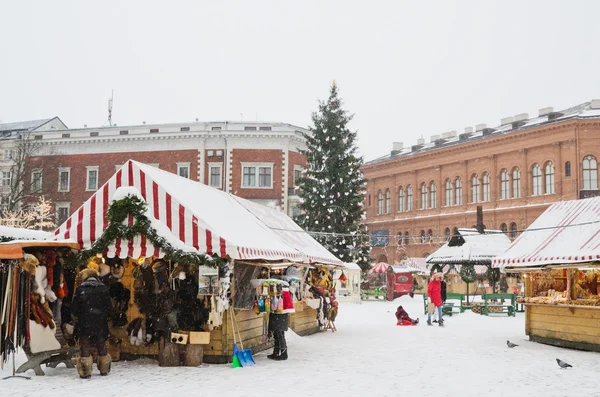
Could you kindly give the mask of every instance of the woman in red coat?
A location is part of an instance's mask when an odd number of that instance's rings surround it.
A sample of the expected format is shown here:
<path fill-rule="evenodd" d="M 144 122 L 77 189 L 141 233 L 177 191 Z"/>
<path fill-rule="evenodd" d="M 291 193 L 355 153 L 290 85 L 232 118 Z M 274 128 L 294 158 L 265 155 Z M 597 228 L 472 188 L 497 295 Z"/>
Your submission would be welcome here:
<path fill-rule="evenodd" d="M 443 277 L 442 273 L 434 272 L 432 276 L 431 280 L 428 285 L 428 303 L 434 306 L 438 313 L 439 323 L 440 326 L 443 326 L 442 311 L 443 301 L 442 303 L 441 288 L 441 280 Z M 427 324 L 432 326 L 431 317 L 432 311 L 428 309 L 428 317 Z"/>

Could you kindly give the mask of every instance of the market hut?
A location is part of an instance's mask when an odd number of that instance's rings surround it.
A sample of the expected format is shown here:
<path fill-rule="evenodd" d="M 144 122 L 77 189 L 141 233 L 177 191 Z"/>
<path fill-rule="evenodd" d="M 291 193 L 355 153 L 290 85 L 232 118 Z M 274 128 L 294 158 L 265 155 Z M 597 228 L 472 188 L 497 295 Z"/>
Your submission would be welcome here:
<path fill-rule="evenodd" d="M 396 298 L 413 293 L 414 293 L 417 288 L 421 289 L 422 287 L 417 280 L 417 274 L 426 274 L 423 270 L 406 265 L 403 266 L 389 266 L 387 272 L 387 300 L 392 301 Z"/>
<path fill-rule="evenodd" d="M 204 362 L 224 362 L 230 360 L 233 348 L 234 332 L 240 335 L 243 348 L 251 348 L 256 351 L 267 348 L 267 313 L 257 309 L 256 300 L 263 290 L 263 283 L 295 286 L 294 296 L 303 302 L 321 291 L 310 289 L 310 280 L 319 281 L 342 263 L 279 211 L 261 206 L 199 183 L 132 160 L 124 165 L 62 225 L 55 232 L 55 239 L 70 239 L 79 243 L 83 249 L 79 259 L 92 258 L 110 270 L 109 282 L 116 292 L 113 300 L 120 301 L 121 312 L 112 320 L 111 333 L 116 341 L 111 355 L 159 355 L 159 362 L 173 339 L 187 350 L 192 342 L 203 345 Z M 317 323 L 315 310 L 310 315 L 311 326 Z M 234 317 L 229 314 L 230 304 L 236 309 Z M 267 294 L 277 290 L 266 288 Z"/>
<path fill-rule="evenodd" d="M 362 270 L 356 263 L 344 263 L 344 268 L 336 271 L 334 276 L 337 295 L 338 300 L 343 301 L 356 302 L 360 302 L 360 297 L 361 291 L 360 286 L 361 282 Z"/>
<path fill-rule="evenodd" d="M 517 239 L 506 251 L 493 260 L 493 266 L 512 272 L 521 272 L 525 274 L 525 289 L 526 297 L 520 300 L 526 306 L 526 333 L 532 341 L 559 346 L 600 352 L 600 298 L 598 288 L 598 282 L 600 258 L 600 197 L 587 199 L 561 202 L 552 205 L 526 230 Z"/>
<path fill-rule="evenodd" d="M 469 294 L 469 284 L 463 283 L 459 274 L 460 270 L 463 265 L 472 265 L 478 275 L 484 275 L 491 266 L 493 258 L 502 253 L 509 247 L 511 243 L 508 237 L 502 231 L 487 230 L 480 234 L 476 229 L 458 229 L 457 233 L 445 244 L 425 259 L 430 266 L 430 270 L 438 269 L 447 273 L 448 281 L 448 292 L 465 294 Z M 479 283 L 477 287 L 482 287 L 485 294 L 485 284 Z"/>

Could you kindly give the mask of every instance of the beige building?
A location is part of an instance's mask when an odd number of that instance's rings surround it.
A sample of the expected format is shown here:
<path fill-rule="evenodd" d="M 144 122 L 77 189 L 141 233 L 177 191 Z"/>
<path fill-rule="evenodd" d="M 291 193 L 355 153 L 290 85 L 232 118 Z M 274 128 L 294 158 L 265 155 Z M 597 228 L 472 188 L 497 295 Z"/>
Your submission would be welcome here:
<path fill-rule="evenodd" d="M 367 180 L 366 219 L 374 245 L 371 256 L 378 262 L 397 263 L 404 257 L 425 257 L 441 246 L 455 229 L 473 227 L 476 223 L 476 207 L 482 205 L 486 229 L 505 230 L 511 239 L 528 226 L 553 202 L 581 198 L 598 194 L 598 159 L 600 155 L 600 100 L 594 100 L 565 110 L 555 111 L 551 108 L 540 109 L 537 117 L 530 118 L 526 113 L 502 119 L 499 127 L 489 128 L 483 124 L 467 128 L 460 135 L 454 131 L 432 136 L 429 143 L 422 139 L 408 148 L 397 141 L 389 154 L 365 164 L 362 169 Z"/>

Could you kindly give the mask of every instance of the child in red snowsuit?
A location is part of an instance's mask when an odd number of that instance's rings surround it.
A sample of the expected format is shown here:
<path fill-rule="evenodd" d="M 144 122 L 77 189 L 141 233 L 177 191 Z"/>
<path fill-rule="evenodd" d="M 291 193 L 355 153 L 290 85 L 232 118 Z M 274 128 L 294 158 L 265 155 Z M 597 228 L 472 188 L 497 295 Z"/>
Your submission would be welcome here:
<path fill-rule="evenodd" d="M 419 323 L 419 319 L 413 320 L 413 319 L 409 317 L 408 313 L 404 310 L 402 306 L 399 306 L 395 314 L 398 322 L 398 325 L 415 325 Z"/>

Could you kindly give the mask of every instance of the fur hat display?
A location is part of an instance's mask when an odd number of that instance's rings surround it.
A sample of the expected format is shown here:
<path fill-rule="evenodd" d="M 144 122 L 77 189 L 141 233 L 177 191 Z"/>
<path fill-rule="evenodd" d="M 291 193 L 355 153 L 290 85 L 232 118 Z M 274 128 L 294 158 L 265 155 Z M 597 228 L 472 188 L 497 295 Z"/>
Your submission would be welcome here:
<path fill-rule="evenodd" d="M 83 269 L 79 274 L 81 281 L 84 281 L 91 277 L 94 277 L 98 278 L 99 276 L 99 271 L 93 268 L 85 268 L 87 269 Z"/>
<path fill-rule="evenodd" d="M 32 275 L 35 273 L 35 268 L 39 265 L 39 261 L 35 256 L 31 254 L 25 253 L 22 260 L 20 262 L 21 267 L 26 271 Z"/>

